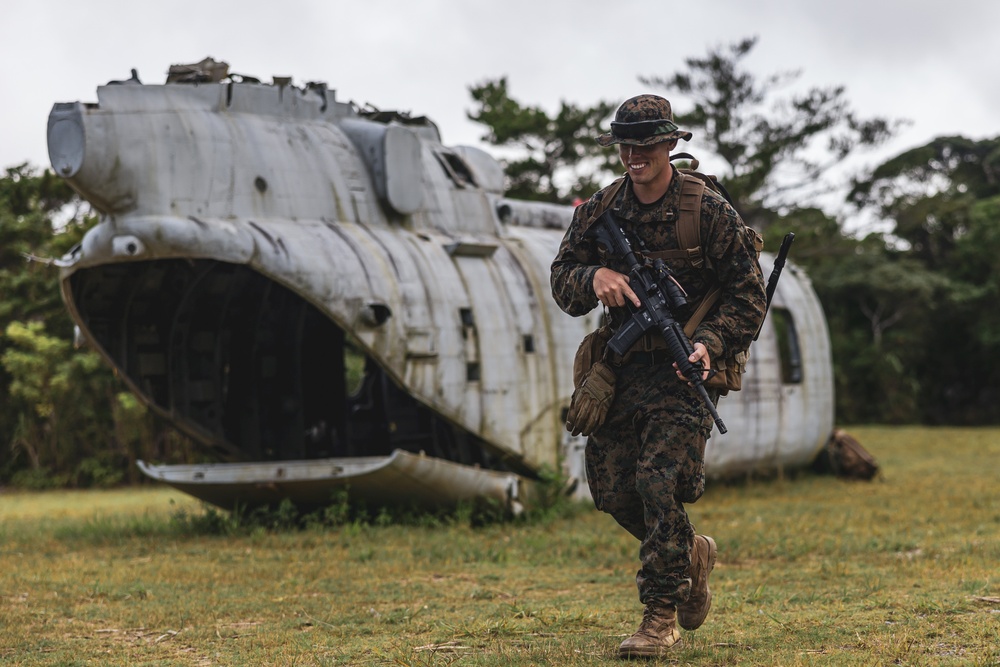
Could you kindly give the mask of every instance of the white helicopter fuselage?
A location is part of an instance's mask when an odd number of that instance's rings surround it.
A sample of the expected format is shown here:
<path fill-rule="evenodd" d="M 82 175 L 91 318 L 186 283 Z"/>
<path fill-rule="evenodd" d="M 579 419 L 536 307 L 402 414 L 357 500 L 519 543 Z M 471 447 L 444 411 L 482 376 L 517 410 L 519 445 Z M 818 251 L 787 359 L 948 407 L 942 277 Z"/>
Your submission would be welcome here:
<path fill-rule="evenodd" d="M 477 147 L 444 147 L 432 122 L 396 114 L 360 113 L 325 88 L 243 83 L 102 86 L 96 104 L 56 104 L 48 122 L 52 167 L 102 213 L 102 220 L 63 262 L 63 295 L 82 333 L 147 404 L 228 461 L 200 466 L 143 466 L 144 472 L 221 505 L 272 500 L 283 494 L 318 502 L 331 483 L 349 483 L 372 498 L 424 499 L 493 496 L 518 503 L 523 483 L 551 467 L 583 482 L 583 441 L 562 427 L 572 391 L 572 362 L 579 341 L 597 325 L 598 312 L 572 319 L 550 297 L 549 266 L 571 217 L 572 208 L 506 199 L 501 165 Z M 805 274 L 790 262 L 779 282 L 767 321 L 752 350 L 743 390 L 723 398 L 718 408 L 730 432 L 712 435 L 707 452 L 708 474 L 715 477 L 802 466 L 810 463 L 833 429 L 833 380 L 829 338 L 823 312 Z M 366 378 L 359 389 L 347 386 L 344 378 L 352 350 L 365 357 Z M 766 252 L 760 260 L 766 275 L 774 258 Z"/>

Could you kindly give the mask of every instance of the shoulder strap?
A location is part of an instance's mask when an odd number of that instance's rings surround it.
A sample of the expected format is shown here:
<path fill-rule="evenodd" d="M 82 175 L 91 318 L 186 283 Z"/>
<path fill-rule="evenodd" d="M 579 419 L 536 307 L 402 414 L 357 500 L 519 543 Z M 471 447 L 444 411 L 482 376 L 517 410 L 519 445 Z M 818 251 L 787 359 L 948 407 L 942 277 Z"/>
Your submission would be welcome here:
<path fill-rule="evenodd" d="M 681 190 L 679 208 L 679 219 L 675 227 L 678 249 L 645 253 L 651 258 L 658 259 L 686 261 L 695 269 L 701 269 L 706 265 L 700 242 L 701 218 L 701 205 L 706 186 L 699 178 L 686 175 L 679 170 L 675 170 L 675 177 L 679 179 Z"/>
<path fill-rule="evenodd" d="M 687 176 L 678 171 L 677 175 L 681 180 L 680 212 L 679 219 L 676 229 L 678 247 L 685 252 L 692 266 L 697 269 L 701 269 L 704 263 L 702 249 L 700 243 L 700 229 L 702 200 L 706 186 L 700 179 Z"/>
<path fill-rule="evenodd" d="M 610 206 L 625 183 L 626 177 L 622 175 L 606 188 L 605 193 L 594 212 L 586 221 L 584 227 L 586 229 L 590 227 Z"/>
<path fill-rule="evenodd" d="M 676 231 L 678 246 L 695 269 L 703 268 L 705 262 L 700 242 L 702 200 L 707 186 L 700 178 L 689 176 L 678 170 L 676 174 L 680 179 L 681 192 L 679 208 L 680 212 Z M 703 297 L 696 310 L 685 325 L 684 331 L 689 339 L 721 295 L 721 288 L 717 286 L 711 290 Z"/>

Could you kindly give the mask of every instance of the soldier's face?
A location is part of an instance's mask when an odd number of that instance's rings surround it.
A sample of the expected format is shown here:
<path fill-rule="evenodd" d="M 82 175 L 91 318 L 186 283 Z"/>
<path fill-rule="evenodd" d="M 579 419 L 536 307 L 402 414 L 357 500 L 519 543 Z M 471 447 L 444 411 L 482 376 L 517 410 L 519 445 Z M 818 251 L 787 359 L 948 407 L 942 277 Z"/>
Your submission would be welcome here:
<path fill-rule="evenodd" d="M 633 182 L 638 185 L 651 185 L 665 180 L 669 181 L 670 170 L 669 163 L 669 153 L 676 144 L 676 140 L 645 146 L 639 146 L 624 144 L 619 144 L 620 158 Z"/>

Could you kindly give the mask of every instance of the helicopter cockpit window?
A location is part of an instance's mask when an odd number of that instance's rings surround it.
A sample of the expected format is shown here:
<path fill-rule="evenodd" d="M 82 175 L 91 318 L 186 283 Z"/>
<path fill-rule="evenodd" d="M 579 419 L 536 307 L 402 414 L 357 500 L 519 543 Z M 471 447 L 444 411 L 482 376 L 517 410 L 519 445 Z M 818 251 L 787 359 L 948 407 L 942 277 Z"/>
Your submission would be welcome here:
<path fill-rule="evenodd" d="M 475 187 L 478 185 L 467 163 L 459 156 L 450 150 L 444 149 L 437 149 L 434 154 L 445 171 L 452 180 L 461 188 L 470 187 Z"/>
<path fill-rule="evenodd" d="M 800 384 L 803 379 L 803 371 L 800 345 L 793 318 L 789 310 L 782 308 L 772 308 L 769 314 L 776 333 L 781 370 L 782 382 L 786 384 Z"/>

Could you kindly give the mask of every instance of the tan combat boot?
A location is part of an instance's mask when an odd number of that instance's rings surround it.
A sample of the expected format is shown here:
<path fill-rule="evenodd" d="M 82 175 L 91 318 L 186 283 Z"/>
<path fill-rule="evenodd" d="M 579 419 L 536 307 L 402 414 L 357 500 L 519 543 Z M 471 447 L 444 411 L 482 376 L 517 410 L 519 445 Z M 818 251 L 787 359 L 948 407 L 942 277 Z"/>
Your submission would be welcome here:
<path fill-rule="evenodd" d="M 695 630 L 703 624 L 711 606 L 712 596 L 708 584 L 709 575 L 714 567 L 717 555 L 717 549 L 715 541 L 711 537 L 700 535 L 696 535 L 691 555 L 691 564 L 687 574 L 692 580 L 691 592 L 687 601 L 677 607 L 677 619 L 680 626 L 686 630 Z"/>
<path fill-rule="evenodd" d="M 623 658 L 654 657 L 666 655 L 672 650 L 680 647 L 682 643 L 680 633 L 675 626 L 676 614 L 674 606 L 667 606 L 653 602 L 646 605 L 643 616 L 643 620 L 638 630 L 621 644 L 619 648 L 619 656 Z"/>

